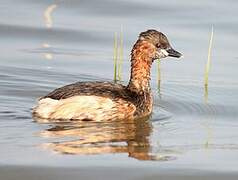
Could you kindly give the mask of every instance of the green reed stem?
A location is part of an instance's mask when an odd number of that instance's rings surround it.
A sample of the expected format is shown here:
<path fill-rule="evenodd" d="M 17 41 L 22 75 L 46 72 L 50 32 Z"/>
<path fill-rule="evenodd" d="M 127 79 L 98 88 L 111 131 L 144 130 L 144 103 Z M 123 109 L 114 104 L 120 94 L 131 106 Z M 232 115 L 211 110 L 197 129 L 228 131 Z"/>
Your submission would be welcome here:
<path fill-rule="evenodd" d="M 117 79 L 117 67 L 118 61 L 117 63 L 118 59 L 118 49 L 117 36 L 117 32 L 115 32 L 114 35 L 114 47 L 113 54 L 114 68 L 114 80 L 116 83 Z"/>
<path fill-rule="evenodd" d="M 119 58 L 118 73 L 118 80 L 120 80 L 121 82 L 122 78 L 122 71 L 123 57 L 123 34 L 122 25 L 121 27 L 120 38 L 119 53 Z"/>
<path fill-rule="evenodd" d="M 207 65 L 206 63 L 205 73 L 204 84 L 206 88 L 208 85 L 208 77 L 210 69 L 211 63 L 211 51 L 213 40 L 213 33 L 214 35 L 213 29 L 213 25 L 212 27 L 211 34 L 209 43 L 208 54 Z"/>
<path fill-rule="evenodd" d="M 157 62 L 157 81 L 158 85 L 157 83 L 158 92 L 160 93 L 161 83 L 161 72 L 160 63 L 160 59 L 158 59 Z"/>

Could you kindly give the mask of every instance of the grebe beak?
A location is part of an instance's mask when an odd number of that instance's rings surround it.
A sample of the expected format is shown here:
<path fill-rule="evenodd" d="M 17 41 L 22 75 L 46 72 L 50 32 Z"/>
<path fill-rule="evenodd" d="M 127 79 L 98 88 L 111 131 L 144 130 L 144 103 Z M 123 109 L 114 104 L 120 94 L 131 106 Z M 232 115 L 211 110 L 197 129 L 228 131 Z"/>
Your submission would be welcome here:
<path fill-rule="evenodd" d="M 168 56 L 173 57 L 179 58 L 183 55 L 182 54 L 170 47 L 170 48 L 166 50 L 168 54 Z"/>

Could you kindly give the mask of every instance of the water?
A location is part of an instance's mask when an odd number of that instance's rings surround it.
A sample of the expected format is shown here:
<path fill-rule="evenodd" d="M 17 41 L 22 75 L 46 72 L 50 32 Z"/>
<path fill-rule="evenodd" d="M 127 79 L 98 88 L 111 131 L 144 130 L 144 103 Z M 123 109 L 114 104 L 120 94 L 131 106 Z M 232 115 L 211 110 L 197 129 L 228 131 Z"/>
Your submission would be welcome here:
<path fill-rule="evenodd" d="M 1 50 L 0 61 L 0 165 L 16 165 L 78 167 L 136 167 L 153 169 L 182 170 L 188 172 L 192 169 L 208 171 L 236 172 L 238 168 L 237 158 L 238 148 L 238 119 L 238 85 L 236 68 L 238 64 L 237 45 L 236 36 L 238 31 L 237 14 L 237 8 L 238 2 L 233 0 L 209 1 L 157 1 L 153 0 L 145 1 L 140 0 L 126 1 L 83 1 L 68 0 L 54 1 L 13 0 L 0 2 L 0 33 L 1 39 L 0 46 Z M 64 123 L 40 124 L 33 121 L 31 111 L 35 104 L 38 97 L 46 94 L 57 87 L 77 81 L 111 81 L 113 77 L 113 33 L 120 30 L 123 26 L 125 59 L 123 66 L 123 80 L 126 85 L 129 74 L 129 52 L 139 33 L 149 28 L 159 29 L 167 35 L 173 47 L 184 54 L 184 58 L 180 60 L 168 59 L 163 61 L 161 65 L 162 79 L 160 93 L 158 93 L 156 78 L 156 64 L 152 70 L 152 87 L 155 100 L 153 115 L 150 120 L 131 123 Z M 209 86 L 207 96 L 203 87 L 203 75 L 205 70 L 210 30 L 214 25 L 214 42 L 212 50 L 212 66 L 209 78 Z"/>

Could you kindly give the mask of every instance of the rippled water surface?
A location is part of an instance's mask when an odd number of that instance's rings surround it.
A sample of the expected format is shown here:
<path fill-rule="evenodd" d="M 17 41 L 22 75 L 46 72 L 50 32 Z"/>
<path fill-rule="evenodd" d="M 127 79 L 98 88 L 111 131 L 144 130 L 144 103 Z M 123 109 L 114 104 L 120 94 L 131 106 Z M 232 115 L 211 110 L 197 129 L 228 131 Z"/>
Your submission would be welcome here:
<path fill-rule="evenodd" d="M 229 172 L 238 170 L 238 83 L 237 79 L 238 75 L 237 35 L 238 31 L 237 10 L 238 2 L 233 0 L 190 1 L 186 0 L 177 1 L 173 0 L 165 1 L 152 0 L 112 1 L 107 0 L 95 1 L 60 0 L 56 1 L 16 0 L 6 1 L 0 0 L 0 46 L 1 50 L 0 59 L 0 164 L 5 165 L 79 166 L 91 167 L 98 166 L 113 166 L 118 167 L 127 166 L 140 167 L 184 169 L 217 170 Z M 167 59 L 161 62 L 161 89 L 157 89 L 157 65 L 153 66 L 151 83 L 155 100 L 152 118 L 146 121 L 103 123 L 84 122 L 80 123 L 50 123 L 42 124 L 34 122 L 31 113 L 38 97 L 46 94 L 57 87 L 77 81 L 113 81 L 113 38 L 114 32 L 119 32 L 122 26 L 124 44 L 123 83 L 127 83 L 130 65 L 129 58 L 130 50 L 139 33 L 149 28 L 159 29 L 168 36 L 173 47 L 185 54 L 182 60 Z M 212 24 L 214 28 L 214 39 L 212 51 L 212 64 L 209 79 L 208 92 L 204 90 L 203 83 L 209 38 Z"/>

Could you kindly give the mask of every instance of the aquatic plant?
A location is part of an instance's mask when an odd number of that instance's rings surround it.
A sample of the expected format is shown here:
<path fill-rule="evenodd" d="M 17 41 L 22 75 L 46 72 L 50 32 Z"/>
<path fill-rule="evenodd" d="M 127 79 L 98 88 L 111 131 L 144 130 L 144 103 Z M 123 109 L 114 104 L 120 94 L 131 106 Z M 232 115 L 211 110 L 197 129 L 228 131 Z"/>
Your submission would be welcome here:
<path fill-rule="evenodd" d="M 113 54 L 114 68 L 114 80 L 116 83 L 117 79 L 117 67 L 118 61 L 117 63 L 118 55 L 118 49 L 117 36 L 117 32 L 115 32 L 114 35 L 114 45 Z"/>
<path fill-rule="evenodd" d="M 209 101 L 208 100 L 208 79 L 211 63 L 211 51 L 213 40 L 213 33 L 214 35 L 213 25 L 212 28 L 210 38 L 209 44 L 208 53 L 207 63 L 205 68 L 204 83 L 204 92 L 205 102 Z"/>
<path fill-rule="evenodd" d="M 56 4 L 52 4 L 46 8 L 44 12 L 44 14 L 45 24 L 47 28 L 52 28 L 53 23 L 52 16 L 53 11 L 57 8 L 58 5 Z"/>
<path fill-rule="evenodd" d="M 120 43 L 119 48 L 119 58 L 118 73 L 118 80 L 121 81 L 122 79 L 122 71 L 123 57 L 123 33 L 122 28 L 121 26 L 120 36 L 119 40 L 120 38 L 120 42 L 119 45 Z"/>
<path fill-rule="evenodd" d="M 208 77 L 210 69 L 211 63 L 211 51 L 213 40 L 213 33 L 214 35 L 213 29 L 213 25 L 212 28 L 210 38 L 208 51 L 208 55 L 207 62 L 205 70 L 204 83 L 205 87 L 209 86 L 208 85 Z"/>
<path fill-rule="evenodd" d="M 119 33 L 115 32 L 114 35 L 114 48 L 113 53 L 114 69 L 114 80 L 116 83 L 119 79 L 120 82 L 122 79 L 122 72 L 123 56 L 124 58 L 123 51 L 124 53 L 123 48 L 123 35 L 122 26 L 121 29 L 119 39 L 117 35 Z"/>
<path fill-rule="evenodd" d="M 157 89 L 160 96 L 161 81 L 161 74 L 160 63 L 160 59 L 158 59 L 157 62 Z"/>

